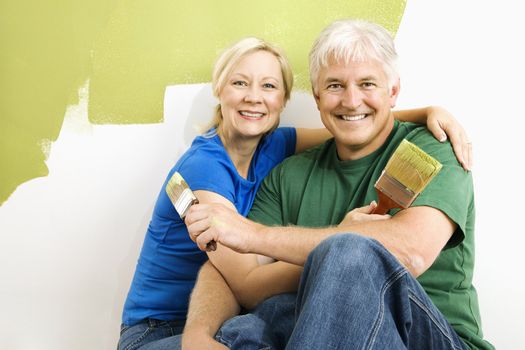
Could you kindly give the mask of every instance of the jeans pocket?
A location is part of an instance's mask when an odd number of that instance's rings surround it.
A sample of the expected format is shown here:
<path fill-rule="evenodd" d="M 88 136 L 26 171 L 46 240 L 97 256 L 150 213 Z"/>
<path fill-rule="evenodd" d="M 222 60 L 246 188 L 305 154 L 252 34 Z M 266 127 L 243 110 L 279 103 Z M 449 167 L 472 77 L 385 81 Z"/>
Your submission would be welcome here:
<path fill-rule="evenodd" d="M 127 326 L 121 327 L 121 335 L 118 348 L 120 350 L 133 350 L 143 345 L 144 340 L 150 335 L 152 329 L 146 325 L 142 324 L 140 324 L 133 326 L 129 327 Z"/>

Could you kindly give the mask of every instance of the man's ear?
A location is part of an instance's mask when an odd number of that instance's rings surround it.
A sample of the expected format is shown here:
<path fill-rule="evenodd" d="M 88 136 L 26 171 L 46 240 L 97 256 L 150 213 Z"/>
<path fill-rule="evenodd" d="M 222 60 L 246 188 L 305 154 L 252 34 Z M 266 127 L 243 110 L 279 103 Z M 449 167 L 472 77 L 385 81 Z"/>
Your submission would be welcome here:
<path fill-rule="evenodd" d="M 314 88 L 315 87 L 312 87 L 312 94 L 314 97 L 316 104 L 318 110 L 320 110 L 319 105 L 319 97 L 318 92 L 317 94 Z"/>
<path fill-rule="evenodd" d="M 400 88 L 400 79 L 398 78 L 397 80 L 392 86 L 390 90 L 390 104 L 391 108 L 394 108 L 396 104 L 398 96 L 399 96 Z"/>

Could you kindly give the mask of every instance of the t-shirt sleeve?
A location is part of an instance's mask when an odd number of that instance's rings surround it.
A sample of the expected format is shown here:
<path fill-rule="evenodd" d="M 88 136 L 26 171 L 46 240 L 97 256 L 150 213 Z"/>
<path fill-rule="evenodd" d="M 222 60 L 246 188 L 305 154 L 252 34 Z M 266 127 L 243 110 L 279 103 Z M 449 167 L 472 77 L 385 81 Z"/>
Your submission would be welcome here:
<path fill-rule="evenodd" d="M 415 132 L 409 141 L 414 143 L 427 153 L 439 161 L 443 166 L 441 170 L 416 199 L 411 206 L 429 206 L 440 210 L 457 224 L 457 228 L 445 248 L 451 248 L 462 242 L 467 232 L 473 231 L 473 215 L 468 215 L 474 211 L 474 197 L 472 176 L 470 172 L 465 171 L 458 162 L 451 147 L 450 143 L 439 143 L 425 130 Z"/>
<path fill-rule="evenodd" d="M 234 186 L 235 172 L 230 161 L 220 149 L 212 147 L 208 147 L 199 149 L 185 159 L 180 163 L 177 171 L 179 172 L 193 191 L 199 190 L 210 191 L 218 194 L 224 197 L 233 203 L 235 202 L 235 195 Z"/>

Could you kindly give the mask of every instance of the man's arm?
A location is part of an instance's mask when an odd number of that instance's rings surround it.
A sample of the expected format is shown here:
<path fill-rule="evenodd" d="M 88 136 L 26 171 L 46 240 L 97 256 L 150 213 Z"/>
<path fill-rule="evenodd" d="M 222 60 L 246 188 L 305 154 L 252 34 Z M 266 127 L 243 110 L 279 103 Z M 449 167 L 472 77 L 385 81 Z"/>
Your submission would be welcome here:
<path fill-rule="evenodd" d="M 456 229 L 456 225 L 442 211 L 429 207 L 412 207 L 399 212 L 389 220 L 380 220 L 362 221 L 347 217 L 339 226 L 318 229 L 297 227 L 267 227 L 251 221 L 220 205 L 209 206 L 203 205 L 192 207 L 186 219 L 190 235 L 197 243 L 202 250 L 211 239 L 242 253 L 255 253 L 269 256 L 275 259 L 295 264 L 303 265 L 308 255 L 321 241 L 330 236 L 338 233 L 351 232 L 374 238 L 382 244 L 416 277 L 420 275 L 430 267 Z M 351 211 L 348 215 L 356 215 Z"/>
<path fill-rule="evenodd" d="M 216 251 L 208 253 L 209 261 L 203 265 L 192 293 L 185 327 L 182 340 L 182 349 L 222 349 L 226 348 L 213 339 L 220 326 L 228 319 L 238 314 L 240 308 L 238 299 L 243 306 L 250 308 L 270 296 L 288 291 L 293 291 L 297 289 L 302 268 L 288 263 L 279 262 L 258 266 L 257 255 L 247 254 L 241 254 L 219 244 Z M 236 213 L 235 208 L 232 203 L 220 195 L 206 191 L 194 191 L 201 203 L 218 203 Z M 227 283 L 222 274 L 226 275 Z M 221 272 L 216 267 L 220 268 Z"/>
<path fill-rule="evenodd" d="M 201 269 L 195 286 L 192 292 L 186 323 L 182 339 L 182 349 L 227 349 L 227 347 L 215 341 L 214 336 L 224 321 L 238 314 L 240 309 L 239 305 L 231 291 L 221 275 L 210 262 L 206 262 Z"/>
<path fill-rule="evenodd" d="M 207 253 L 210 261 L 217 269 L 227 282 L 233 293 L 237 301 L 244 307 L 249 309 L 254 307 L 261 301 L 273 295 L 289 292 L 297 290 L 302 269 L 303 267 L 280 261 L 268 264 L 260 265 L 256 254 L 241 254 L 218 243 L 216 251 Z M 223 197 L 215 193 L 207 191 L 194 191 L 200 203 L 208 203 L 211 205 L 220 205 L 221 207 L 228 208 L 228 212 L 234 213 L 241 218 L 245 218 L 237 213 L 233 204 Z M 216 225 L 221 226 L 220 220 L 213 223 Z M 240 231 L 244 228 L 239 227 Z"/>

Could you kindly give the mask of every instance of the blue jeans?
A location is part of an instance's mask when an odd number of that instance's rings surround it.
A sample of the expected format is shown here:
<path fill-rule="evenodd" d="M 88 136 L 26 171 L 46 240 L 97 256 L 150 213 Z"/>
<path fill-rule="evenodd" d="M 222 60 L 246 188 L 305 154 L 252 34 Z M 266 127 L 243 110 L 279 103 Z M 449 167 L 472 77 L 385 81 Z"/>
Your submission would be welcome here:
<path fill-rule="evenodd" d="M 344 234 L 331 237 L 322 242 L 310 255 L 306 263 L 297 295 L 284 294 L 265 300 L 252 313 L 234 318 L 224 323 L 216 338 L 231 349 L 452 349 L 462 350 L 467 349 L 458 336 L 418 283 L 398 261 L 380 244 L 375 240 L 352 234 Z"/>
<path fill-rule="evenodd" d="M 185 321 L 165 321 L 152 319 L 148 319 L 132 326 L 121 326 L 120 339 L 118 345 L 118 350 L 133 350 L 137 349 L 144 350 L 166 350 L 175 348 L 180 349 L 180 337 L 177 335 L 182 333 Z"/>

